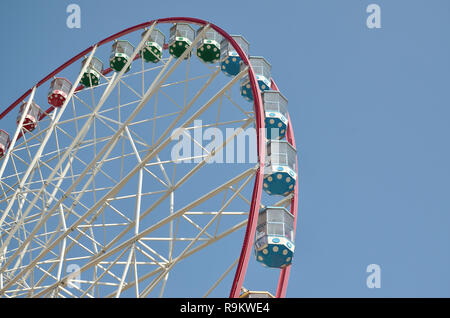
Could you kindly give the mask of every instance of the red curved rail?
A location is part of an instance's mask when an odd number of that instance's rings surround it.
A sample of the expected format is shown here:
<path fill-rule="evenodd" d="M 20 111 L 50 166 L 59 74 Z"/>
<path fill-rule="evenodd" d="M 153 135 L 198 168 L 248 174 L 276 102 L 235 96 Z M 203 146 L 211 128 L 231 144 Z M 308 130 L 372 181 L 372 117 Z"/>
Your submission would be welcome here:
<path fill-rule="evenodd" d="M 101 41 L 89 47 L 73 57 L 50 73 L 34 85 L 37 88 L 45 83 L 63 70 L 88 54 L 93 50 L 95 46 L 99 47 L 116 39 L 136 31 L 150 26 L 154 23 L 188 23 L 200 25 L 208 25 L 229 41 L 245 64 L 249 67 L 249 77 L 254 98 L 254 109 L 257 134 L 258 158 L 259 167 L 256 175 L 249 216 L 241 252 L 230 294 L 230 297 L 239 297 L 241 289 L 246 273 L 253 244 L 260 204 L 261 200 L 265 154 L 265 147 L 266 143 L 265 136 L 264 112 L 260 92 L 254 72 L 251 66 L 247 55 L 229 34 L 219 27 L 205 20 L 195 18 L 183 17 L 173 17 L 148 21 L 128 28 L 108 37 Z M 277 297 L 284 297 L 286 291 L 289 274 L 289 267 L 281 271 L 281 277 L 277 290 Z M 26 98 L 31 94 L 32 87 L 21 96 L 0 114 L 0 119 L 3 118 Z M 291 127 L 288 132 L 288 138 L 292 137 L 291 143 L 295 148 L 295 143 L 293 140 L 293 134 Z M 292 202 L 292 209 L 296 209 L 297 184 L 295 190 L 295 198 Z M 42 119 L 55 108 L 51 107 L 39 118 Z M 103 74 L 109 73 L 111 69 L 106 69 Z M 83 89 L 81 85 L 76 91 Z"/>

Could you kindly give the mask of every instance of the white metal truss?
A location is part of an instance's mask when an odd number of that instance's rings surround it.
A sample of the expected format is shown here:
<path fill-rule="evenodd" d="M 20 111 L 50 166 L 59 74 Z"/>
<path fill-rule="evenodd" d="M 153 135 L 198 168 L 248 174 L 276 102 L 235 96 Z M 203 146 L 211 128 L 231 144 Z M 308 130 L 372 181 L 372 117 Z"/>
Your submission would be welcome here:
<path fill-rule="evenodd" d="M 253 164 L 208 164 L 255 122 L 253 111 L 234 96 L 239 94 L 239 80 L 248 73 L 245 67 L 236 77 L 228 78 L 221 75 L 220 68 L 194 61 L 191 53 L 207 30 L 207 25 L 179 58 L 164 58 L 155 66 L 130 58 L 120 72 L 102 76 L 103 84 L 75 91 L 88 64 L 100 48 L 95 47 L 77 77 L 65 103 L 42 120 L 34 131 L 26 132 L 21 127 L 24 120 L 23 115 L 0 168 L 0 297 L 160 297 L 173 294 L 172 276 L 178 279 L 177 268 L 195 259 L 201 275 L 205 251 L 213 251 L 222 242 L 233 238 L 246 227 L 253 182 L 258 167 Z M 240 248 L 240 244 L 205 284 L 205 291 L 198 296 L 208 296 L 215 292 L 236 266 Z M 201 153 L 187 154 L 181 159 L 192 162 L 186 165 L 171 157 L 171 148 L 178 140 L 173 138 L 173 132 L 180 128 Z M 210 149 L 202 145 L 192 134 L 199 129 L 234 128 L 233 132 Z M 132 55 L 139 55 L 156 24 L 152 24 L 142 38 Z M 26 104 L 28 108 L 41 88 L 34 88 Z M 132 63 L 140 70 L 125 72 Z M 277 204 L 285 206 L 290 200 L 282 200 Z"/>

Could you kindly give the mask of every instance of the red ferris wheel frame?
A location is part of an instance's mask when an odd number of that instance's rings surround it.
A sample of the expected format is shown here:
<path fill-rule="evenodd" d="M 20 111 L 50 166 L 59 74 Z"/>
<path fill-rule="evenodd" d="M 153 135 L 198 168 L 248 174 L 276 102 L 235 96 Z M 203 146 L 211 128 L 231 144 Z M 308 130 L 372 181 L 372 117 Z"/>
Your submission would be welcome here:
<path fill-rule="evenodd" d="M 57 68 L 37 83 L 34 87 L 38 88 L 63 70 L 88 54 L 97 46 L 98 47 L 133 32 L 150 26 L 155 23 L 185 23 L 196 24 L 202 26 L 208 25 L 226 39 L 234 48 L 243 62 L 248 68 L 249 77 L 252 91 L 256 126 L 257 144 L 257 150 L 259 167 L 256 175 L 247 225 L 242 248 L 230 293 L 230 298 L 235 298 L 239 297 L 246 273 L 250 257 L 254 239 L 261 200 L 264 172 L 265 150 L 266 140 L 264 130 L 265 126 L 264 121 L 264 111 L 260 92 L 254 72 L 248 57 L 232 36 L 216 25 L 205 20 L 187 17 L 169 17 L 171 18 L 156 19 L 133 26 L 108 37 L 84 50 Z M 290 273 L 291 265 L 280 270 L 280 274 L 276 294 L 277 299 L 285 297 Z M 27 91 L 0 114 L 0 120 L 3 118 L 30 95 L 33 88 L 31 88 Z M 296 182 L 290 210 L 294 217 L 294 234 L 296 229 L 297 216 L 298 194 L 298 182 Z M 288 117 L 287 141 L 296 149 L 294 134 L 290 119 Z M 52 105 L 46 112 L 41 115 L 40 120 L 55 109 Z M 272 78 L 271 89 L 276 90 L 280 90 Z M 105 69 L 102 74 L 110 73 L 112 69 Z M 76 91 L 83 89 L 82 85 Z"/>

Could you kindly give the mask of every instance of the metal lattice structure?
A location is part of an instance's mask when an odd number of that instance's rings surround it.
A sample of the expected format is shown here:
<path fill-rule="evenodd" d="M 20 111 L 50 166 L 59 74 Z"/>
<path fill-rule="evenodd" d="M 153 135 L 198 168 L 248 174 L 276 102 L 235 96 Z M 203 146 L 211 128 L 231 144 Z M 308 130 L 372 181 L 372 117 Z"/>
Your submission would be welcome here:
<path fill-rule="evenodd" d="M 85 50 L 48 75 L 0 114 L 3 120 L 16 119 L 18 106 L 22 105 L 17 128 L 11 136 L 0 164 L 0 297 L 158 297 L 168 294 L 170 289 L 180 288 L 183 296 L 202 296 L 217 295 L 238 297 L 242 291 L 250 259 L 259 210 L 266 205 L 287 207 L 296 219 L 298 183 L 289 195 L 262 203 L 266 140 L 264 129 L 265 117 L 260 90 L 247 55 L 227 32 L 207 21 L 190 18 L 168 18 L 146 22 L 115 34 Z M 163 29 L 174 23 L 184 23 L 199 29 L 194 39 L 179 56 L 169 55 L 167 43 L 155 59 L 141 57 L 150 36 L 156 27 Z M 216 33 L 233 47 L 243 66 L 236 76 L 223 76 L 220 65 L 200 61 L 194 53 L 209 30 Z M 242 141 L 248 127 L 255 127 L 254 147 L 256 151 L 255 162 L 221 163 L 220 157 L 228 146 Z M 101 60 L 106 66 L 113 43 L 126 37 L 134 49 L 131 58 L 121 60 L 119 55 L 114 56 L 114 67 L 95 70 L 99 80 L 93 83 L 89 68 L 91 61 Z M 182 279 L 176 271 L 181 267 L 180 272 L 190 271 L 201 278 L 202 295 L 191 295 L 180 286 Z M 67 77 L 72 85 L 62 101 L 57 95 L 47 96 L 48 86 L 55 76 Z M 207 145 L 199 144 L 194 131 L 226 128 L 230 131 L 221 141 L 215 134 Z M 291 265 L 281 269 L 275 297 L 285 297 Z M 246 76 L 250 81 L 253 100 L 250 104 L 240 96 L 240 82 Z M 26 129 L 27 114 L 34 104 L 41 108 L 34 129 Z M 191 142 L 195 151 L 181 154 L 176 146 L 182 142 Z M 287 141 L 295 147 L 292 127 L 289 123 L 286 135 Z M 216 293 L 223 282 L 229 282 L 224 294 Z M 47 101 L 58 101 L 44 111 Z M 272 79 L 271 90 L 278 90 Z M 229 242 L 233 242 L 234 250 L 229 250 Z M 183 275 L 188 287 L 190 278 Z"/>

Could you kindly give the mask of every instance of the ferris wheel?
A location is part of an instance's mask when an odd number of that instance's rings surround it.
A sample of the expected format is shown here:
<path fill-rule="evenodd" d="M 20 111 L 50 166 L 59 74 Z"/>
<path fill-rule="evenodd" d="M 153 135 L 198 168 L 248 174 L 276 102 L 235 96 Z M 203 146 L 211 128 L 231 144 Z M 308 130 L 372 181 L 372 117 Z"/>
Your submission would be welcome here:
<path fill-rule="evenodd" d="M 208 297 L 285 297 L 295 247 L 294 242 L 297 214 L 298 181 L 297 158 L 292 124 L 287 109 L 287 100 L 271 77 L 271 64 L 263 57 L 250 55 L 250 45 L 242 35 L 231 36 L 213 23 L 193 18 L 178 17 L 154 20 L 121 31 L 84 50 L 45 77 L 1 113 L 0 129 L 13 122 L 16 128 L 12 131 L 0 130 L 0 297 Z M 260 277 L 249 279 L 254 271 Z"/>

